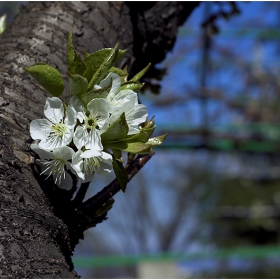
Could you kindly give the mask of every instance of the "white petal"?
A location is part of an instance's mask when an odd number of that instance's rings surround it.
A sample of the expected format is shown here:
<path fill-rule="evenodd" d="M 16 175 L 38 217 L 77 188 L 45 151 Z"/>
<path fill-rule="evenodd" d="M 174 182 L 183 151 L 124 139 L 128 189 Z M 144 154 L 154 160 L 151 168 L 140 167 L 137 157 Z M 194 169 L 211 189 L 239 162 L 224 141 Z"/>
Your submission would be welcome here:
<path fill-rule="evenodd" d="M 118 91 L 121 85 L 121 80 L 119 76 L 115 73 L 110 72 L 106 78 L 100 82 L 100 86 L 103 87 L 107 86 L 112 78 L 112 87 L 110 91 L 109 95 L 113 94 L 113 95 L 117 94 Z"/>
<path fill-rule="evenodd" d="M 86 174 L 82 172 L 83 168 L 83 159 L 80 158 L 81 151 L 79 150 L 74 156 L 72 160 L 72 165 L 71 163 L 70 169 L 74 175 L 75 174 L 80 180 L 81 178 L 82 183 L 88 182 L 92 181 L 94 174 Z"/>
<path fill-rule="evenodd" d="M 128 101 L 124 103 L 123 104 L 121 107 L 124 111 L 125 112 L 127 112 L 132 109 L 139 104 L 137 104 L 138 102 L 138 98 L 137 94 L 132 94 L 128 96 L 129 101 Z"/>
<path fill-rule="evenodd" d="M 71 177 L 68 172 L 65 172 L 65 180 L 63 177 L 60 182 L 57 182 L 57 186 L 62 189 L 69 190 L 72 188 L 73 182 Z"/>
<path fill-rule="evenodd" d="M 70 169 L 71 170 L 73 169 L 75 174 L 81 179 L 84 180 L 85 178 L 85 174 L 82 172 L 83 168 L 83 160 L 80 156 L 82 152 L 83 151 L 79 150 L 73 155 L 72 160 L 72 161 Z"/>
<path fill-rule="evenodd" d="M 124 104 L 124 105 L 113 112 L 110 118 L 110 124 L 114 122 L 120 115 L 123 111 L 125 114 L 125 116 L 129 129 L 128 135 L 135 134 L 139 132 L 139 124 L 145 122 L 148 116 L 148 114 L 146 106 L 139 104 L 135 105 L 133 99 L 130 100 L 130 101 Z"/>
<path fill-rule="evenodd" d="M 123 112 L 122 108 L 116 108 L 112 113 L 109 119 L 109 124 L 111 124 L 120 117 L 120 116 Z"/>
<path fill-rule="evenodd" d="M 74 132 L 74 127 L 72 127 L 66 126 L 66 130 L 62 137 L 62 141 L 61 146 L 65 146 L 69 144 L 72 140 Z M 59 145 L 58 147 L 60 147 Z"/>
<path fill-rule="evenodd" d="M 94 173 L 92 174 L 85 174 L 85 179 L 83 179 L 85 180 L 81 179 L 82 183 L 84 183 L 92 181 L 93 177 L 94 177 Z"/>
<path fill-rule="evenodd" d="M 49 96 L 46 100 L 46 103 L 44 109 L 44 113 L 47 119 L 54 123 L 59 123 L 62 119 L 64 115 L 64 110 L 62 101 L 59 98 L 55 97 L 49 98 Z"/>
<path fill-rule="evenodd" d="M 49 120 L 45 119 L 35 119 L 37 120 L 33 120 L 30 124 L 30 131 L 31 137 L 35 140 L 41 140 L 47 137 L 51 131 L 51 126 L 53 125 Z"/>
<path fill-rule="evenodd" d="M 103 152 L 102 153 L 102 160 L 100 162 L 100 167 L 98 171 L 98 174 L 103 175 L 104 175 L 112 171 L 113 168 L 112 163 L 112 156 L 110 154 Z"/>
<path fill-rule="evenodd" d="M 62 146 L 64 147 L 57 148 L 53 150 L 53 155 L 54 153 L 55 158 L 60 158 L 65 160 L 69 160 L 73 158 L 72 157 L 75 153 L 73 149 L 69 147 L 65 146 Z"/>
<path fill-rule="evenodd" d="M 81 156 L 79 157 L 84 158 L 90 158 L 100 156 L 102 156 L 102 151 L 100 150 L 87 150 L 79 155 Z"/>
<path fill-rule="evenodd" d="M 75 110 L 70 106 L 68 106 L 66 110 L 66 114 L 65 125 L 68 126 L 74 127 L 76 125 L 77 119 L 77 115 Z"/>
<path fill-rule="evenodd" d="M 97 113 L 101 120 L 107 119 L 109 116 L 110 105 L 108 101 L 105 99 L 101 98 L 98 98 L 91 100 L 88 104 L 87 108 L 90 112 L 90 114 L 94 115 Z"/>
<path fill-rule="evenodd" d="M 99 129 L 97 131 L 100 136 L 103 132 L 105 132 L 109 126 L 110 122 L 109 124 L 109 118 L 107 119 L 98 121 L 98 123 Z"/>
<path fill-rule="evenodd" d="M 85 146 L 88 142 L 88 139 L 89 135 L 85 126 L 78 126 L 75 131 L 73 138 L 73 141 L 75 145 L 78 149 L 80 149 Z"/>
<path fill-rule="evenodd" d="M 127 112 L 126 117 L 126 118 L 130 120 L 131 123 L 136 124 L 140 124 L 146 121 L 148 114 L 146 106 L 142 105 L 143 104 L 139 104 L 135 106 L 134 107 L 134 108 Z"/>
<path fill-rule="evenodd" d="M 31 144 L 30 148 L 36 153 L 38 154 L 41 159 L 53 159 L 54 157 L 53 153 L 45 150 L 41 149 L 40 148 L 37 144 Z"/>
<path fill-rule="evenodd" d="M 127 135 L 139 134 L 138 133 L 140 132 L 139 125 L 135 125 L 133 126 L 129 126 L 129 130 Z"/>
<path fill-rule="evenodd" d="M 138 104 L 138 94 L 131 90 L 122 90 L 116 95 L 113 101 L 113 105 L 116 106 L 121 106 L 126 103 L 129 102 L 131 102 L 133 105 Z M 112 104 L 111 105 L 112 107 Z"/>
<path fill-rule="evenodd" d="M 70 102 L 70 106 L 74 106 L 72 107 L 76 110 L 77 116 L 77 117 L 81 123 L 82 123 L 86 116 L 85 114 L 86 110 L 83 104 L 80 99 L 75 96 L 73 96 L 72 98 L 71 96 Z"/>
<path fill-rule="evenodd" d="M 92 149 L 101 150 L 103 149 L 103 146 L 101 142 L 101 138 L 97 130 L 96 129 L 92 129 L 88 134 L 88 140 L 85 146 L 87 150 L 88 149 Z"/>
<path fill-rule="evenodd" d="M 39 147 L 42 149 L 51 151 L 62 146 L 64 146 L 64 142 L 63 142 L 62 138 L 56 135 L 53 135 L 49 137 L 41 140 L 40 144 L 39 142 Z"/>

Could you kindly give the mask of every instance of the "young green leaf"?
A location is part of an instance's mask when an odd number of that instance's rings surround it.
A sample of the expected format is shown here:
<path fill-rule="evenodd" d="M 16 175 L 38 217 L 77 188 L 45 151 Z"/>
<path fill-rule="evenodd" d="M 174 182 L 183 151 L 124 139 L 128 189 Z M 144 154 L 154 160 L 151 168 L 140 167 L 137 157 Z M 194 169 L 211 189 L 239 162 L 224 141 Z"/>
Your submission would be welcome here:
<path fill-rule="evenodd" d="M 86 70 L 86 67 L 81 57 L 76 52 L 75 55 L 74 63 L 72 71 L 73 71 L 72 74 L 76 74 L 83 75 Z"/>
<path fill-rule="evenodd" d="M 111 53 L 113 49 L 111 48 L 105 48 L 91 54 L 87 54 L 86 53 L 84 62 L 86 66 L 87 67 L 89 67 L 91 65 L 96 69 L 98 69 L 110 54 Z M 116 55 L 112 61 L 111 67 L 112 66 L 120 59 L 125 55 L 128 50 L 117 50 L 116 53 Z"/>
<path fill-rule="evenodd" d="M 134 76 L 130 81 L 132 81 L 136 82 L 141 78 L 142 78 L 143 75 L 147 72 L 151 65 L 151 63 L 149 63 L 146 67 Z"/>
<path fill-rule="evenodd" d="M 74 73 L 74 65 L 75 55 L 76 53 L 74 48 L 72 44 L 72 33 L 73 29 L 71 29 L 68 36 L 67 53 L 67 58 L 68 72 L 73 73 Z"/>
<path fill-rule="evenodd" d="M 72 28 L 68 36 L 67 52 L 67 56 L 68 72 L 71 74 L 77 74 L 81 75 L 85 72 L 86 68 L 86 66 L 81 58 L 76 52 L 72 44 Z"/>
<path fill-rule="evenodd" d="M 149 154 L 152 152 L 152 148 L 156 146 L 161 145 L 165 139 L 167 135 L 168 134 L 164 134 L 164 135 L 152 138 L 151 138 L 145 143 L 140 142 L 136 142 L 128 143 L 123 141 L 115 142 L 111 142 L 108 147 L 109 147 L 112 149 L 118 149 L 135 154 Z"/>
<path fill-rule="evenodd" d="M 139 142 L 146 143 L 149 139 L 150 137 L 153 133 L 156 127 L 155 125 L 152 127 L 145 127 L 141 129 L 139 133 L 134 135 L 130 135 L 130 136 L 123 139 L 123 141 L 128 143 L 135 142 Z"/>
<path fill-rule="evenodd" d="M 123 161 L 122 157 L 122 153 L 121 150 L 117 149 L 112 149 L 113 154 L 114 158 L 122 163 Z"/>
<path fill-rule="evenodd" d="M 127 135 L 129 129 L 125 118 L 125 113 L 122 113 L 120 117 L 111 124 L 106 131 L 102 134 L 101 133 L 102 144 L 104 141 L 104 146 L 106 146 L 105 142 L 106 143 L 113 141 L 121 140 L 123 138 Z"/>
<path fill-rule="evenodd" d="M 54 96 L 56 97 L 60 97 L 63 92 L 65 85 L 64 87 L 64 82 L 60 73 L 60 72 L 53 67 L 47 64 L 43 63 L 38 63 L 36 64 L 35 64 L 25 68 L 24 70 L 30 74 L 36 81 L 50 93 Z"/>
<path fill-rule="evenodd" d="M 162 135 L 157 137 L 151 138 L 145 143 L 152 146 L 157 146 L 162 144 L 166 138 L 167 136 L 167 134 Z"/>
<path fill-rule="evenodd" d="M 85 51 L 83 52 L 84 56 L 84 60 L 91 55 L 87 52 Z"/>
<path fill-rule="evenodd" d="M 126 152 L 129 152 L 135 154 L 148 154 L 152 152 L 152 146 L 145 143 L 139 142 L 127 143 L 121 142 L 117 142 L 119 143 L 113 143 L 109 146 L 113 149 L 120 149 Z"/>
<path fill-rule="evenodd" d="M 84 94 L 85 95 L 81 96 L 81 99 L 85 106 L 93 99 L 96 98 L 106 98 L 110 91 L 112 86 L 112 79 L 111 79 L 108 85 L 102 88 L 95 90 L 93 90 Z"/>
<path fill-rule="evenodd" d="M 92 90 L 94 85 L 99 84 L 102 79 L 105 78 L 108 73 L 108 69 L 109 70 L 111 66 L 117 51 L 118 44 L 116 44 L 116 45 L 112 50 L 110 53 L 96 71 L 91 79 L 90 84 L 89 82 L 88 90 Z"/>
<path fill-rule="evenodd" d="M 140 90 L 144 85 L 144 83 L 141 83 L 129 81 L 124 83 L 123 82 L 122 86 L 121 86 L 119 91 L 126 89 L 129 89 L 136 92 Z"/>
<path fill-rule="evenodd" d="M 122 69 L 115 67 L 111 67 L 109 70 L 109 72 L 111 72 L 115 73 L 120 76 L 121 80 L 122 80 L 126 81 L 127 76 L 128 78 L 128 73 L 126 69 L 127 68 Z"/>
<path fill-rule="evenodd" d="M 119 183 L 120 187 L 123 192 L 125 192 L 126 186 L 128 182 L 128 177 L 122 163 L 121 162 L 117 160 L 113 157 L 113 168 L 117 179 Z"/>
<path fill-rule="evenodd" d="M 78 97 L 79 98 L 84 94 L 86 93 L 87 89 L 88 83 L 86 79 L 80 75 L 76 74 L 71 75 L 70 73 L 69 78 L 69 84 L 70 96 L 74 96 L 74 95 Z"/>

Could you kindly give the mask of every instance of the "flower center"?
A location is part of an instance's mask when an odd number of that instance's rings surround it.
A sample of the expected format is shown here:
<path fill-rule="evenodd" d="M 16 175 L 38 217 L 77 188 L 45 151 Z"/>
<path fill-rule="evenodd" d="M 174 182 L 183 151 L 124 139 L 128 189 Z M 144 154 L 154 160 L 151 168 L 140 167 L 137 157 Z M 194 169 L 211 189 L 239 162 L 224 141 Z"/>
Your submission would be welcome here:
<path fill-rule="evenodd" d="M 100 165 L 99 161 L 102 161 L 101 157 L 93 157 L 91 158 L 85 158 L 83 164 L 83 172 L 86 174 L 92 174 L 100 169 Z"/>
<path fill-rule="evenodd" d="M 98 125 L 98 121 L 100 117 L 96 114 L 97 115 L 89 115 L 89 116 L 85 118 L 85 126 L 90 130 L 97 128 L 97 129 L 99 128 Z"/>
<path fill-rule="evenodd" d="M 57 123 L 56 125 L 51 127 L 53 131 L 53 133 L 60 137 L 61 137 L 65 134 L 66 130 L 66 128 L 65 124 L 61 123 Z"/>
<path fill-rule="evenodd" d="M 53 175 L 55 178 L 55 182 L 56 184 L 58 180 L 59 185 L 60 183 L 63 175 L 64 180 L 65 178 L 65 170 L 64 165 L 65 167 L 66 162 L 64 159 L 60 158 L 56 158 L 50 161 L 45 161 L 42 163 L 48 167 L 40 174 L 47 172 L 46 171 L 50 169 L 51 170 L 48 176 Z"/>

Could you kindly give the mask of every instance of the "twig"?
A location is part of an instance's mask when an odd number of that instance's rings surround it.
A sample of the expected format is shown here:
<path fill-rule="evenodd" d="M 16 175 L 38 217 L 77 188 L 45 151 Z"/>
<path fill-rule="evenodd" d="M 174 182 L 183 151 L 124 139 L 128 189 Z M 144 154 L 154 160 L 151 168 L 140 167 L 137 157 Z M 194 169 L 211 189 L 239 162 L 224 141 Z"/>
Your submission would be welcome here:
<path fill-rule="evenodd" d="M 105 187 L 98 193 L 94 196 L 89 199 L 82 204 L 82 210 L 85 214 L 89 216 L 94 215 L 95 211 L 101 206 L 114 196 L 119 190 L 120 192 L 120 186 L 117 179 L 114 179 L 110 184 Z M 128 181 L 130 181 L 142 168 L 151 158 L 154 154 L 153 152 L 152 154 L 148 155 L 140 155 L 131 163 L 126 167 L 126 172 L 128 176 Z"/>
<path fill-rule="evenodd" d="M 88 183 L 82 183 L 75 197 L 72 202 L 73 202 L 74 205 L 78 205 L 82 203 L 84 199 L 89 186 L 90 182 L 86 182 Z"/>

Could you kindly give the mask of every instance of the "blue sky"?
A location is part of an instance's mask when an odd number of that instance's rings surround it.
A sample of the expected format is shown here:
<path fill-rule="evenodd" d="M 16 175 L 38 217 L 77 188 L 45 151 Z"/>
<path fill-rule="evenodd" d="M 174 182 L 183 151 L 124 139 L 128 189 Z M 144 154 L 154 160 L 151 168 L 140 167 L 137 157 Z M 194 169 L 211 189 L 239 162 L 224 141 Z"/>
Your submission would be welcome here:
<path fill-rule="evenodd" d="M 243 77 L 244 73 L 240 71 L 239 67 L 231 57 L 222 56 L 217 50 L 222 48 L 229 49 L 231 54 L 235 57 L 239 57 L 244 62 L 251 63 L 256 60 L 258 47 L 261 54 L 260 62 L 262 66 L 270 69 L 279 68 L 276 60 L 277 54 L 277 45 L 274 40 L 256 40 L 255 33 L 261 30 L 265 28 L 277 28 L 279 24 L 277 3 L 269 2 L 277 7 L 274 9 L 268 9 L 267 2 L 237 2 L 242 14 L 232 17 L 228 21 L 221 19 L 217 21 L 217 25 L 220 29 L 221 33 L 214 37 L 211 53 L 211 59 L 224 64 L 222 69 L 214 72 L 210 71 L 207 80 L 207 85 L 213 89 L 222 90 L 228 96 L 234 96 L 238 91 L 242 91 L 243 87 Z M 196 99 L 178 104 L 171 107 L 165 108 L 155 106 L 153 100 L 160 99 L 174 94 L 182 96 L 186 96 L 190 93 L 198 91 L 198 87 L 201 73 L 199 66 L 201 59 L 201 48 L 199 48 L 199 39 L 202 33 L 199 26 L 202 22 L 205 4 L 204 2 L 192 13 L 179 34 L 183 34 L 183 28 L 193 28 L 192 36 L 178 36 L 174 50 L 168 54 L 166 60 L 159 65 L 159 67 L 171 66 L 168 70 L 168 74 L 161 83 L 162 87 L 162 93 L 158 96 L 154 96 L 147 94 L 140 99 L 148 106 L 151 115 L 156 115 L 157 122 L 161 124 L 174 122 L 182 124 L 186 124 L 197 125 L 201 124 L 200 100 Z M 208 100 L 208 111 L 210 114 L 218 110 L 222 110 L 226 112 L 212 123 L 222 123 L 227 124 L 238 120 L 238 116 L 235 112 L 228 110 L 220 103 L 215 100 Z M 254 29 L 256 32 L 246 33 L 246 37 L 236 36 L 234 32 L 240 30 L 240 28 Z M 252 90 L 249 95 L 254 95 Z M 215 8 L 215 4 L 211 4 L 212 7 Z"/>

